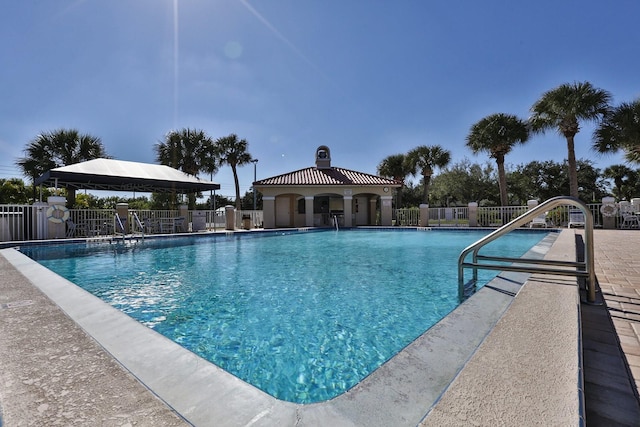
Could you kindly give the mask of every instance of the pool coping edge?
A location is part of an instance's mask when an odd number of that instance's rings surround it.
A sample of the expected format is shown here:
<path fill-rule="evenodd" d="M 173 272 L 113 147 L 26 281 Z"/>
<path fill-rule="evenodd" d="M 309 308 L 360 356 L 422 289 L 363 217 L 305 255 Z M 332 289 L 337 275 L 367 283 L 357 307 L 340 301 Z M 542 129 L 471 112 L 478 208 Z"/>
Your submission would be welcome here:
<path fill-rule="evenodd" d="M 513 301 L 513 296 L 526 279 L 521 273 L 503 274 L 491 286 L 504 289 L 509 292 L 498 292 L 489 288 L 482 288 L 475 295 L 349 391 L 329 401 L 310 404 L 299 404 L 278 400 L 237 378 L 153 331 L 15 250 L 5 249 L 1 252 L 30 282 L 40 289 L 142 383 L 190 422 L 196 425 L 207 425 L 214 420 L 224 420 L 227 425 L 272 424 L 294 425 L 298 421 L 330 423 L 334 425 L 386 425 L 390 422 L 396 424 L 416 425 L 438 399 Z M 458 362 L 450 364 L 448 374 L 443 374 L 442 357 L 445 353 L 449 359 L 452 352 L 459 355 Z M 155 367 L 165 367 L 179 362 L 180 368 L 172 372 L 158 371 Z M 475 339 L 459 331 L 475 331 Z M 429 388 L 436 381 L 440 388 L 435 391 Z M 478 321 L 485 319 L 480 329 Z"/>

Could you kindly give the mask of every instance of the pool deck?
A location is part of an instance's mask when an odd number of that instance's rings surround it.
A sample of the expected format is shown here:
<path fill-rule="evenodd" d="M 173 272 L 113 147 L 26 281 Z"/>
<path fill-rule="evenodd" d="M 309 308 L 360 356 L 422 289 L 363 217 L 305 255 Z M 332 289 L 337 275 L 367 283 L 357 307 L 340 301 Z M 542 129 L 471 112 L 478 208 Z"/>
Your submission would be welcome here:
<path fill-rule="evenodd" d="M 466 404 L 464 415 L 446 402 L 457 399 L 457 389 L 472 391 L 474 386 L 463 386 L 488 367 L 492 359 L 478 349 L 470 360 L 463 350 L 464 346 L 492 349 L 491 340 L 499 340 L 499 334 L 515 335 L 504 324 L 521 327 L 532 322 L 532 318 L 518 318 L 517 313 L 545 309 L 545 316 L 558 316 L 576 301 L 545 301 L 547 281 L 541 280 L 537 292 L 528 284 L 522 287 L 522 297 L 512 298 L 521 286 L 506 279 L 502 293 L 486 289 L 477 293 L 476 302 L 465 307 L 466 313 L 454 313 L 454 319 L 436 327 L 430 336 L 418 340 L 347 394 L 322 404 L 298 405 L 273 399 L 190 353 L 180 349 L 88 294 L 51 275 L 48 271 L 8 250 L 0 252 L 0 393 L 0 418 L 6 426 L 33 425 L 175 426 L 188 425 L 417 425 L 465 424 L 488 425 L 496 420 L 515 420 L 499 394 L 486 393 L 486 383 Z M 640 383 L 640 255 L 640 231 L 595 230 L 596 273 L 631 374 Z M 570 403 L 556 412 L 553 405 L 538 410 L 530 394 L 523 397 L 528 411 L 518 411 L 519 399 L 510 398 L 514 412 L 540 414 L 529 423 L 543 425 L 550 420 L 578 420 L 573 394 L 566 400 Z M 457 378 L 442 396 L 422 383 L 425 374 L 431 382 L 440 382 L 445 390 L 453 376 Z M 566 279 L 549 287 L 573 295 Z M 426 355 L 440 350 L 443 356 L 435 367 Z M 150 390 L 171 389 L 171 397 L 161 399 Z M 457 377 L 456 356 L 469 365 Z M 604 412 L 613 405 L 615 412 L 621 412 L 614 402 L 601 399 Z M 588 349 L 605 364 L 609 353 Z M 626 419 L 638 420 L 632 401 Z M 493 411 L 490 398 L 500 402 L 502 413 Z M 572 251 L 565 246 L 553 245 L 553 249 L 565 254 Z M 177 360 L 184 366 L 179 373 L 170 368 Z M 607 417 L 595 412 L 592 417 L 606 422 Z M 575 232 L 569 232 L 563 240 L 566 245 Z M 533 340 L 537 346 L 546 339 L 542 336 Z M 538 306 L 527 305 L 529 299 L 537 300 Z M 475 335 L 468 335 L 467 330 L 479 329 Z M 607 383 L 606 376 L 600 375 L 600 382 Z M 45 282 L 44 289 L 32 285 Z M 504 369 L 504 363 L 490 368 Z M 587 401 L 588 426 L 590 405 Z M 491 319 L 478 322 L 479 317 Z M 572 375 L 574 366 L 567 370 Z"/>

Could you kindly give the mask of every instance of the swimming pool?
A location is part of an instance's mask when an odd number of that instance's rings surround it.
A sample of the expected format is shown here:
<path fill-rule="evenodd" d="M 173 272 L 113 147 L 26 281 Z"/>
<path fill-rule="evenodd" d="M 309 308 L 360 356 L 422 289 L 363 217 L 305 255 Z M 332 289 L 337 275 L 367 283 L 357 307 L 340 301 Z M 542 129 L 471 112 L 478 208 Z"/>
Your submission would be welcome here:
<path fill-rule="evenodd" d="M 130 245 L 71 245 L 23 248 L 23 252 L 143 323 L 244 380 L 280 399 L 303 403 L 326 400 L 346 391 L 403 348 L 457 306 L 457 256 L 464 247 L 488 233 L 484 231 L 449 232 L 437 230 L 426 232 L 370 231 L 350 231 L 288 234 L 277 233 L 251 234 L 252 238 L 222 235 L 164 240 L 152 240 Z M 486 253 L 521 256 L 548 233 L 519 231 L 488 245 Z M 487 282 L 495 273 L 480 273 L 480 280 Z"/>

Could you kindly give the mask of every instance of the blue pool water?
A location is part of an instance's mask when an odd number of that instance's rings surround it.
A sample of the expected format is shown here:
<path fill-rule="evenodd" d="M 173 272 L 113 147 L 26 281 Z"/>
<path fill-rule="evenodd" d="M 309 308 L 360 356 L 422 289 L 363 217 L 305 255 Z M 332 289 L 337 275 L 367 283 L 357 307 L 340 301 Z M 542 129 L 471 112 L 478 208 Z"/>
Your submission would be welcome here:
<path fill-rule="evenodd" d="M 210 236 L 159 240 L 151 239 L 133 244 L 78 244 L 53 247 L 25 247 L 22 251 L 44 265 L 151 328 L 277 398 L 300 403 L 308 403 L 330 399 L 349 389 L 419 336 L 457 306 L 457 257 L 463 248 L 485 235 L 486 231 L 355 231 L 250 234 L 253 237 Z M 521 256 L 548 234 L 540 231 L 513 232 L 488 245 L 483 254 Z M 480 271 L 480 283 L 488 282 L 497 273 Z"/>

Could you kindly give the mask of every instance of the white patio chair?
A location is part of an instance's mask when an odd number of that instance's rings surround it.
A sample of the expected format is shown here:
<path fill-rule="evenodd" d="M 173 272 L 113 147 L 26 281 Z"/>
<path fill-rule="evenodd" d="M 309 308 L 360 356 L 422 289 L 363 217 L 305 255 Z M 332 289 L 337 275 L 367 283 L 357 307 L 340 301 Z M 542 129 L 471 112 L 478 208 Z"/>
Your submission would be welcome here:
<path fill-rule="evenodd" d="M 635 213 L 635 209 L 633 205 L 627 201 L 620 201 L 619 204 L 619 212 L 622 219 L 620 226 L 621 229 L 640 228 L 640 220 L 639 216 Z"/>
<path fill-rule="evenodd" d="M 569 213 L 569 219 L 568 228 L 579 227 L 584 227 L 585 225 L 585 220 L 583 212 L 579 210 L 570 210 Z"/>

